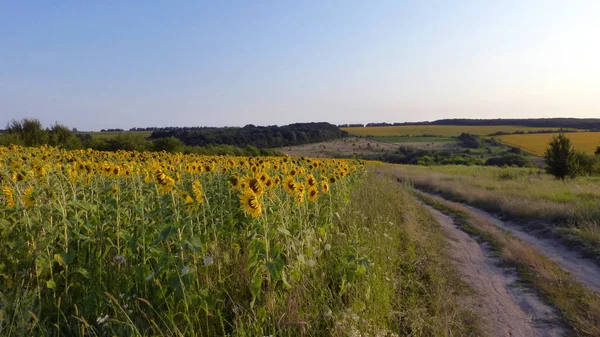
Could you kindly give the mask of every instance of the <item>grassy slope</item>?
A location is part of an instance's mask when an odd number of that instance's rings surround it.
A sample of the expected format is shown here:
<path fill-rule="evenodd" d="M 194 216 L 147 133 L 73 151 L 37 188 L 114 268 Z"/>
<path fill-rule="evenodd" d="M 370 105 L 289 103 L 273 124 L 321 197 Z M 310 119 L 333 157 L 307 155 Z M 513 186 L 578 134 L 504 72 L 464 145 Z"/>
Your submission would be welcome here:
<path fill-rule="evenodd" d="M 442 125 L 419 125 L 415 126 L 388 126 L 366 127 L 357 127 L 343 128 L 341 129 L 348 132 L 352 135 L 361 136 L 373 135 L 371 136 L 409 136 L 432 135 L 447 137 L 454 137 L 458 136 L 463 132 L 475 135 L 490 135 L 499 132 L 505 132 L 510 133 L 520 131 L 526 132 L 530 131 L 549 130 L 558 130 L 558 128 L 537 128 L 518 126 L 464 126 Z"/>
<path fill-rule="evenodd" d="M 474 167 L 459 166 L 429 167 L 389 165 L 381 168 L 399 178 L 409 180 L 422 189 L 443 195 L 453 200 L 466 203 L 494 213 L 499 213 L 512 220 L 523 222 L 535 221 L 536 229 L 546 230 L 600 261 L 600 206 L 600 178 L 579 178 L 573 181 L 558 181 L 538 170 L 514 168 Z"/>
<path fill-rule="evenodd" d="M 530 246 L 498 228 L 484 219 L 473 215 L 464 207 L 459 204 L 447 201 L 438 197 L 417 193 L 426 203 L 445 213 L 453 215 L 457 224 L 465 231 L 476 236 L 482 241 L 488 242 L 499 255 L 505 263 L 515 267 L 523 280 L 532 286 L 538 293 L 559 310 L 562 316 L 570 327 L 577 335 L 586 336 L 598 336 L 600 332 L 600 297 L 577 282 L 567 273 L 560 268 L 553 262 Z"/>

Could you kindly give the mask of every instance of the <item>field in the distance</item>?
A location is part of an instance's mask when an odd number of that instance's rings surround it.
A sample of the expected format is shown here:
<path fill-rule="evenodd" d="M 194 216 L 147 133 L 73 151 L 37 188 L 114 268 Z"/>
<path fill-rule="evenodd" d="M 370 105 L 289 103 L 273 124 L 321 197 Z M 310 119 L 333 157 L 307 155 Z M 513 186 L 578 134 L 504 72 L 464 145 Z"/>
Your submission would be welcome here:
<path fill-rule="evenodd" d="M 559 128 L 542 128 L 505 125 L 507 126 L 467 126 L 445 125 L 412 125 L 408 126 L 402 125 L 400 126 L 384 126 L 362 127 L 350 127 L 341 129 L 352 135 L 359 136 L 415 136 L 428 135 L 444 137 L 454 137 L 458 136 L 462 133 L 469 133 L 475 135 L 491 135 L 498 132 L 502 132 L 511 133 L 520 131 L 525 132 L 548 130 L 559 130 Z"/>
<path fill-rule="evenodd" d="M 552 137 L 558 135 L 553 133 L 546 133 L 544 134 L 519 134 L 499 136 L 496 139 L 506 144 L 524 149 L 526 151 L 536 155 L 543 156 L 548 143 Z M 600 132 L 584 132 L 580 133 L 566 133 L 567 137 L 571 140 L 575 149 L 578 150 L 584 151 L 589 154 L 593 154 L 597 147 L 600 146 Z"/>

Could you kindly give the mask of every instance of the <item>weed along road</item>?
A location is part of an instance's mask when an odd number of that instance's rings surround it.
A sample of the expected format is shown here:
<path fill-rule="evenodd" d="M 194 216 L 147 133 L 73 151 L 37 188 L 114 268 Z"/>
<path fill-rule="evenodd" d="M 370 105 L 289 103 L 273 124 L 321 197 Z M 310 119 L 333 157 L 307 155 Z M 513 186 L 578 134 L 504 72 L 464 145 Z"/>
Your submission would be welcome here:
<path fill-rule="evenodd" d="M 492 256 L 487 244 L 481 244 L 457 227 L 450 217 L 431 207 L 426 206 L 441 227 L 447 239 L 449 246 L 449 253 L 458 266 L 460 271 L 467 283 L 473 287 L 477 294 L 472 300 L 474 308 L 478 311 L 489 336 L 562 336 L 565 332 L 561 325 L 556 323 L 560 321 L 554 309 L 545 303 L 534 293 L 517 286 L 518 276 L 514 270 L 498 266 L 498 259 Z"/>

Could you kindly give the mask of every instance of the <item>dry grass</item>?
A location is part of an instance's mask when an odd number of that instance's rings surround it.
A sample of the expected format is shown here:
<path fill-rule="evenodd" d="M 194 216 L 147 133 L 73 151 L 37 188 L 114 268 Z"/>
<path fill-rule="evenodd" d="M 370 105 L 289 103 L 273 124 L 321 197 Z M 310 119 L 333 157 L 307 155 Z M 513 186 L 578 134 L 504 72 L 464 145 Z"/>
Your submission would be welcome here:
<path fill-rule="evenodd" d="M 332 158 L 349 157 L 355 155 L 376 154 L 395 151 L 399 148 L 397 144 L 386 143 L 368 139 L 358 138 L 345 138 L 342 139 L 326 142 L 279 148 L 277 150 L 291 156 L 306 156 L 324 158 Z"/>
<path fill-rule="evenodd" d="M 557 130 L 560 128 L 539 128 L 520 126 L 467 126 L 445 125 L 417 125 L 413 126 L 387 126 L 365 127 L 355 127 L 343 128 L 341 129 L 348 132 L 352 135 L 361 136 L 411 136 L 432 135 L 444 137 L 455 137 L 464 132 L 476 135 L 490 135 L 499 132 L 503 132 L 510 133 L 520 131 L 524 132 L 546 130 Z"/>
<path fill-rule="evenodd" d="M 411 181 L 418 188 L 442 195 L 453 200 L 469 204 L 506 217 L 519 222 L 534 222 L 541 229 L 547 230 L 583 252 L 600 261 L 600 206 L 600 179 L 587 177 L 565 182 L 559 181 L 537 169 L 480 167 L 455 166 L 431 167 L 396 165 L 379 165 L 376 170 L 389 173 L 399 179 Z"/>
<path fill-rule="evenodd" d="M 526 151 L 536 155 L 543 156 L 548 144 L 552 137 L 559 134 L 556 133 L 544 134 L 521 134 L 498 136 L 497 139 L 503 143 L 524 149 Z M 598 146 L 600 146 L 600 132 L 583 132 L 581 133 L 568 133 L 567 136 L 572 142 L 576 150 L 584 151 L 589 154 L 593 154 Z"/>

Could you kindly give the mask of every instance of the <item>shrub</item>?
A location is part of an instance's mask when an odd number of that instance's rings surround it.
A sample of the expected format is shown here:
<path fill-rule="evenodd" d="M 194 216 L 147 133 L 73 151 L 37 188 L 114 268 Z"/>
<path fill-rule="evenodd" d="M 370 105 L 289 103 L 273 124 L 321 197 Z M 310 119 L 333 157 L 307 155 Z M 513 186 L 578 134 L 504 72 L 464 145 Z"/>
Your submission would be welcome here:
<path fill-rule="evenodd" d="M 534 166 L 529 158 L 519 154 L 509 153 L 511 154 L 506 154 L 502 156 L 497 157 L 493 157 L 486 160 L 485 165 L 488 166 L 496 166 L 500 167 L 507 166 L 530 167 Z"/>
<path fill-rule="evenodd" d="M 562 131 L 558 135 L 553 137 L 549 143 L 544 156 L 546 167 L 546 172 L 554 176 L 558 179 L 564 180 L 567 176 L 573 178 L 580 174 L 580 168 L 579 168 L 577 156 L 570 140 Z"/>

